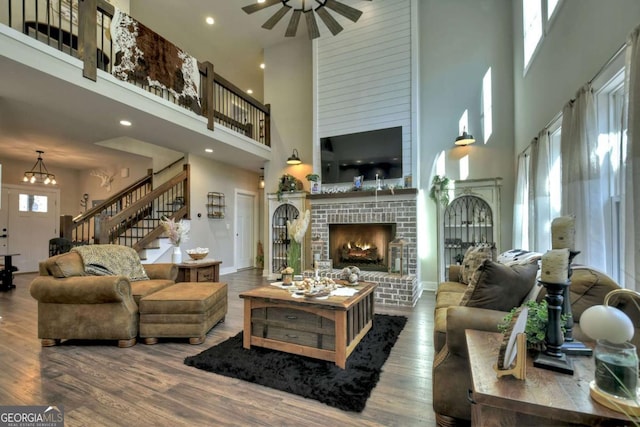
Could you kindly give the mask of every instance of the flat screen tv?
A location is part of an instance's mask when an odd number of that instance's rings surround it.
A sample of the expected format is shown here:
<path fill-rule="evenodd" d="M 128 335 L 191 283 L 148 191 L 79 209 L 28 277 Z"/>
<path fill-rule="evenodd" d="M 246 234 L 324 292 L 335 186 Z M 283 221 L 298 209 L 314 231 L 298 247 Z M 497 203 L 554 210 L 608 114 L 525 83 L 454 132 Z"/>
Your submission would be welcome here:
<path fill-rule="evenodd" d="M 322 167 L 321 178 L 323 184 L 340 183 L 352 183 L 355 176 L 364 176 L 364 180 L 376 180 L 376 173 L 380 179 L 391 179 L 402 178 L 402 127 L 397 127 L 321 138 L 320 142 L 321 150 L 321 163 Z"/>

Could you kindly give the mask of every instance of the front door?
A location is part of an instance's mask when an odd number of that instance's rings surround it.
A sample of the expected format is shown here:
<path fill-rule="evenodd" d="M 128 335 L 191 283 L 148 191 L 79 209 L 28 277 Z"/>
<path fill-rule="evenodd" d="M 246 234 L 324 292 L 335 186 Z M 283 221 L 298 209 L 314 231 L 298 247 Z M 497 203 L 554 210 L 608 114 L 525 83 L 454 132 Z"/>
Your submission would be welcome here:
<path fill-rule="evenodd" d="M 0 207 L 0 235 L 7 235 L 4 239 L 0 238 L 0 245 L 6 245 L 0 249 L 12 253 L 21 254 L 14 257 L 13 264 L 22 272 L 34 272 L 38 270 L 38 263 L 49 256 L 49 240 L 58 236 L 59 209 L 58 204 L 60 190 L 40 187 L 7 185 L 2 187 L 2 199 Z"/>

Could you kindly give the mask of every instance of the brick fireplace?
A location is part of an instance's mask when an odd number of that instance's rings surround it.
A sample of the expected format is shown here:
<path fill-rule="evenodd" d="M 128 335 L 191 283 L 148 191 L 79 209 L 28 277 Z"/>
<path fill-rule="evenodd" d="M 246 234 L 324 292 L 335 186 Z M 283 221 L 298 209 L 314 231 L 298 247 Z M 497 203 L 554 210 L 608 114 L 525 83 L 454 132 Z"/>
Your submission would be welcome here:
<path fill-rule="evenodd" d="M 421 294 L 422 290 L 416 274 L 417 264 L 417 189 L 399 189 L 392 194 L 389 190 L 364 192 L 354 192 L 314 195 L 310 195 L 311 215 L 311 238 L 318 238 L 324 242 L 321 259 L 333 259 L 334 270 L 327 275 L 339 279 L 342 264 L 357 265 L 361 268 L 361 280 L 379 283 L 375 293 L 376 303 L 388 305 L 413 306 Z M 388 273 L 386 260 L 389 241 L 397 237 L 403 237 L 407 242 L 408 259 L 407 264 L 408 274 L 401 276 Z M 336 238 L 330 236 L 330 231 L 338 226 L 356 230 L 363 225 L 365 231 L 357 231 L 348 238 L 349 242 L 342 240 L 336 243 Z M 345 249 L 345 243 L 358 244 L 357 240 L 363 245 L 376 245 L 376 255 L 361 246 L 350 252 Z M 368 257 L 382 258 L 379 262 L 385 265 L 377 265 L 374 271 L 366 266 L 375 262 L 358 258 Z M 372 242 L 365 243 L 358 236 L 377 235 L 378 231 L 385 236 L 372 238 Z M 342 253 L 346 254 L 347 261 L 338 259 Z"/>

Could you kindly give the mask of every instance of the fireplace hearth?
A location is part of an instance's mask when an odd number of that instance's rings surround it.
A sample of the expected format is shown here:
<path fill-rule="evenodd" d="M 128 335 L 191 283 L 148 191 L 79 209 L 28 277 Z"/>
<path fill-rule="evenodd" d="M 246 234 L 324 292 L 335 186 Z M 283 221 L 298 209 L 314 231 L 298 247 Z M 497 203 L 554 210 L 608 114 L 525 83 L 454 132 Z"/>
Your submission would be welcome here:
<path fill-rule="evenodd" d="M 387 258 L 388 245 L 395 235 L 395 224 L 379 223 L 374 224 L 367 223 L 363 224 L 329 224 L 329 250 L 330 256 L 334 261 L 334 268 L 343 268 L 347 266 L 356 266 L 363 270 L 378 271 L 387 271 L 388 267 Z"/>

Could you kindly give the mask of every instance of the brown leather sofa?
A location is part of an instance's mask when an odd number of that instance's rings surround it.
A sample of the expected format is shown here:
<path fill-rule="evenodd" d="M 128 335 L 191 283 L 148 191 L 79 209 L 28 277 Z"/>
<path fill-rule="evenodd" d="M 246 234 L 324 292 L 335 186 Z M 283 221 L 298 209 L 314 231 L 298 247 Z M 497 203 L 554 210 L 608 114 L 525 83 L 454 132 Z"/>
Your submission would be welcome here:
<path fill-rule="evenodd" d="M 54 346 L 63 339 L 118 340 L 118 347 L 129 347 L 136 343 L 139 322 L 138 305 L 140 298 L 174 284 L 179 270 L 175 264 L 146 264 L 142 265 L 150 280 L 130 281 L 126 276 L 96 276 L 86 275 L 82 257 L 77 252 L 69 252 L 46 259 L 39 264 L 39 276 L 32 281 L 29 292 L 38 302 L 38 333 L 42 346 Z"/>
<path fill-rule="evenodd" d="M 471 418 L 471 404 L 467 397 L 472 386 L 465 334 L 466 329 L 498 332 L 497 326 L 505 316 L 507 312 L 482 308 L 468 307 L 459 305 L 467 285 L 453 281 L 439 283 L 436 298 L 436 306 L 434 316 L 434 359 L 432 375 L 433 387 L 433 405 L 438 426 L 468 425 Z M 587 267 L 574 268 L 570 290 L 570 296 L 574 321 L 573 335 L 576 340 L 585 341 L 589 339 L 580 332 L 579 319 L 584 310 L 593 305 L 602 304 L 607 293 L 619 287 L 612 279 L 602 273 Z M 450 266 L 449 278 L 459 278 L 459 266 Z M 544 298 L 544 292 L 541 292 L 537 300 Z"/>

